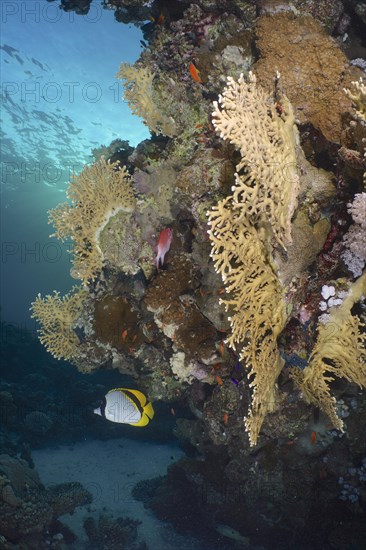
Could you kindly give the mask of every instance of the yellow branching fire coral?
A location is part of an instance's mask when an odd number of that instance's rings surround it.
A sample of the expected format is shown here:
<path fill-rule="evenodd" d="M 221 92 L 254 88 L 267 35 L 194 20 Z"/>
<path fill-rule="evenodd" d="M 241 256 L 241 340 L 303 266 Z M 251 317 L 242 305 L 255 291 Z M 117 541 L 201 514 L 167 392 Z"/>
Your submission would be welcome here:
<path fill-rule="evenodd" d="M 344 89 L 344 91 L 348 97 L 352 100 L 356 111 L 356 117 L 361 121 L 366 122 L 366 84 L 361 77 L 358 81 L 354 81 L 350 84 L 352 84 L 352 90 Z"/>
<path fill-rule="evenodd" d="M 248 84 L 241 75 L 238 82 L 229 77 L 224 91 L 218 102 L 214 102 L 213 123 L 222 138 L 231 142 L 240 152 L 242 159 L 237 168 L 236 183 L 233 189 L 233 209 L 241 210 L 250 223 L 258 228 L 263 226 L 267 232 L 273 233 L 278 242 L 283 245 L 287 241 L 291 241 L 291 219 L 296 208 L 299 189 L 299 179 L 296 169 L 296 159 L 295 146 L 297 138 L 297 131 L 292 107 L 286 97 L 281 98 L 281 104 L 276 105 L 272 97 L 256 84 L 255 75 L 250 72 Z"/>
<path fill-rule="evenodd" d="M 176 134 L 174 120 L 157 107 L 157 100 L 153 84 L 155 74 L 145 67 L 134 67 L 126 64 L 121 64 L 120 69 L 116 76 L 118 78 L 124 82 L 124 98 L 127 102 L 133 114 L 140 116 L 148 127 L 150 131 L 167 136 L 171 137 Z"/>
<path fill-rule="evenodd" d="M 32 317 L 36 319 L 42 328 L 38 331 L 40 341 L 45 347 L 55 358 L 60 359 L 71 360 L 79 355 L 79 340 L 73 329 L 83 310 L 83 304 L 88 292 L 80 288 L 74 287 L 69 294 L 61 297 L 59 292 L 55 291 L 53 295 L 47 295 L 43 298 L 39 294 L 31 305 Z"/>
<path fill-rule="evenodd" d="M 212 244 L 211 256 L 215 264 L 216 271 L 221 274 L 226 290 L 230 294 L 230 298 L 222 300 L 227 311 L 229 310 L 232 333 L 226 341 L 233 350 L 239 344 L 243 345 L 240 356 L 249 370 L 250 385 L 253 389 L 251 409 L 245 423 L 252 446 L 256 444 L 260 428 L 267 413 L 274 411 L 276 402 L 275 387 L 277 378 L 283 366 L 283 362 L 277 347 L 277 337 L 283 329 L 286 321 L 286 310 L 281 286 L 268 261 L 264 245 L 254 229 L 238 211 L 232 210 L 232 196 L 221 201 L 209 214 L 211 228 L 209 233 Z"/>
<path fill-rule="evenodd" d="M 130 177 L 125 167 L 119 168 L 118 163 L 110 164 L 103 158 L 90 166 L 85 166 L 80 175 L 74 176 L 69 185 L 67 196 L 72 203 L 62 203 L 49 212 L 49 223 L 53 224 L 57 231 L 51 236 L 55 236 L 63 241 L 69 238 L 73 240 L 73 251 L 74 275 L 86 284 L 94 279 L 103 266 L 103 254 L 99 245 L 99 236 L 111 217 L 120 212 L 126 213 L 126 221 L 135 208 L 136 202 L 132 189 Z"/>
<path fill-rule="evenodd" d="M 348 295 L 340 306 L 334 308 L 326 324 L 319 324 L 317 342 L 311 355 L 309 365 L 302 371 L 298 369 L 294 370 L 292 376 L 296 384 L 303 393 L 306 400 L 324 411 L 337 429 L 343 429 L 343 422 L 337 415 L 335 398 L 331 395 L 329 384 L 337 377 L 346 379 L 350 382 L 358 385 L 362 388 L 366 388 L 366 324 L 356 315 L 352 315 L 351 307 L 362 298 L 366 296 L 366 272 L 358 280 L 351 285 Z"/>
<path fill-rule="evenodd" d="M 257 87 L 254 75 L 250 73 L 248 84 L 241 75 L 238 82 L 228 77 L 228 85 L 218 102 L 214 104 L 214 124 L 221 137 L 230 141 L 240 150 L 242 159 L 237 168 L 236 181 L 232 195 L 222 200 L 208 213 L 210 228 L 209 235 L 212 245 L 211 255 L 217 272 L 221 274 L 229 298 L 222 300 L 230 314 L 232 334 L 226 341 L 234 350 L 238 344 L 242 346 L 240 357 L 249 369 L 248 377 L 253 391 L 251 408 L 245 422 L 251 445 L 256 444 L 260 429 L 266 414 L 274 410 L 276 381 L 283 364 L 277 345 L 277 338 L 286 324 L 286 308 L 282 286 L 276 274 L 271 256 L 271 238 L 275 237 L 278 243 L 283 244 L 291 240 L 291 219 L 296 207 L 299 184 L 296 168 L 295 145 L 297 135 L 291 107 L 285 97 L 279 112 L 270 96 Z"/>

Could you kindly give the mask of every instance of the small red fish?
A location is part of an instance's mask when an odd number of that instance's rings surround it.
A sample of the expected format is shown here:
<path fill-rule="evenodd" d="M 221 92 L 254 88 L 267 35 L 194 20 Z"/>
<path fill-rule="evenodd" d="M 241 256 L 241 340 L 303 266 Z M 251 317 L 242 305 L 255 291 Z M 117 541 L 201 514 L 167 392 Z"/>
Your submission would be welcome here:
<path fill-rule="evenodd" d="M 191 62 L 189 67 L 189 71 L 191 76 L 193 80 L 199 83 L 203 82 L 202 81 L 199 75 L 199 72 L 195 65 Z"/>
<path fill-rule="evenodd" d="M 173 231 L 171 228 L 167 228 L 162 230 L 159 236 L 157 247 L 157 255 L 155 260 L 157 269 L 163 265 L 165 256 L 168 251 L 169 251 L 171 244 L 173 236 Z"/>
<path fill-rule="evenodd" d="M 156 21 L 156 22 L 158 25 L 162 25 L 164 23 L 165 17 L 163 13 L 161 12 L 159 16 Z"/>
<path fill-rule="evenodd" d="M 223 381 L 221 377 L 217 375 L 215 375 L 216 380 L 217 382 L 220 386 L 223 385 Z"/>
<path fill-rule="evenodd" d="M 163 13 L 161 12 L 158 18 L 156 18 L 152 15 L 149 15 L 148 19 L 154 24 L 161 25 L 164 23 L 165 17 Z"/>
<path fill-rule="evenodd" d="M 127 334 L 128 332 L 126 328 L 121 334 L 122 341 L 126 341 L 125 340 L 127 336 Z"/>
<path fill-rule="evenodd" d="M 226 412 L 224 412 L 223 419 L 224 424 L 227 425 L 229 418 L 229 414 Z"/>
<path fill-rule="evenodd" d="M 314 431 L 312 431 L 311 434 L 311 442 L 314 446 L 316 444 L 317 438 L 317 433 Z"/>

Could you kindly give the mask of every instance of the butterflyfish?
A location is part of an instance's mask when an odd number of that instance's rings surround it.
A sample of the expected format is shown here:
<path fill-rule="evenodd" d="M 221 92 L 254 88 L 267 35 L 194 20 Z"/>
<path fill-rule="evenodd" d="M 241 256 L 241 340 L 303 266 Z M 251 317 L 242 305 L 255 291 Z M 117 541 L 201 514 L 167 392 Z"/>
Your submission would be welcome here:
<path fill-rule="evenodd" d="M 137 390 L 122 388 L 116 388 L 109 391 L 102 400 L 100 407 L 94 409 L 94 413 L 103 417 L 112 422 L 128 424 L 139 427 L 146 426 L 154 416 L 154 412 L 152 404 L 143 393 Z"/>

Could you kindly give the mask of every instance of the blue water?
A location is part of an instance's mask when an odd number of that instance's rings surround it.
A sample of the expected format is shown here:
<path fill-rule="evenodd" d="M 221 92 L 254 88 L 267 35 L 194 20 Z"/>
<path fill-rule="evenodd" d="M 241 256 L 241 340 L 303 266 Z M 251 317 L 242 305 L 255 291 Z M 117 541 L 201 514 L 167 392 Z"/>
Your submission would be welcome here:
<path fill-rule="evenodd" d="M 91 150 L 103 144 L 107 145 L 116 138 L 128 140 L 133 147 L 150 135 L 138 117 L 132 115 L 127 105 L 123 100 L 121 83 L 114 78 L 121 62 L 134 63 L 141 51 L 141 31 L 135 27 L 116 22 L 112 11 L 102 9 L 99 4 L 93 4 L 86 16 L 60 10 L 57 4 L 41 1 L 28 0 L 17 2 L 1 1 L 1 102 L 1 232 L 2 236 L 1 289 L 2 319 L 22 327 L 35 328 L 27 308 L 38 292 L 45 294 L 57 289 L 64 294 L 76 282 L 69 276 L 70 262 L 67 245 L 49 237 L 53 228 L 47 224 L 47 211 L 65 199 L 65 192 L 72 171 L 79 173 L 84 164 L 92 161 Z"/>

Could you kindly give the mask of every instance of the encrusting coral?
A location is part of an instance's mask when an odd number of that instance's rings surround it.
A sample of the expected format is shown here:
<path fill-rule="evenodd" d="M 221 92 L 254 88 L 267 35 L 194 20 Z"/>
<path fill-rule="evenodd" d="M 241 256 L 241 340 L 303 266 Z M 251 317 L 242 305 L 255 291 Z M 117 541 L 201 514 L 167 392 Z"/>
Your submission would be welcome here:
<path fill-rule="evenodd" d="M 361 388 L 366 388 L 366 325 L 357 314 L 352 314 L 352 306 L 366 296 L 366 272 L 359 279 L 350 286 L 348 295 L 340 306 L 332 308 L 329 320 L 325 324 L 320 323 L 318 327 L 318 339 L 310 357 L 309 365 L 303 370 L 294 369 L 292 376 L 296 384 L 302 392 L 306 400 L 324 411 L 337 429 L 343 429 L 343 423 L 337 414 L 335 398 L 330 394 L 329 383 L 333 381 L 335 377 L 346 378 L 349 382 L 357 384 Z"/>
<path fill-rule="evenodd" d="M 281 245 L 291 241 L 291 219 L 296 207 L 299 181 L 296 171 L 295 143 L 296 133 L 291 106 L 286 98 L 282 98 L 283 107 L 278 111 L 272 98 L 256 85 L 255 76 L 250 72 L 248 84 L 241 75 L 238 82 L 228 77 L 228 84 L 218 103 L 214 103 L 213 123 L 221 137 L 233 143 L 240 152 L 242 158 L 237 168 L 236 179 L 232 195 L 222 200 L 208 213 L 210 227 L 209 234 L 212 245 L 211 256 L 215 263 L 215 270 L 221 274 L 229 297 L 223 301 L 230 315 L 232 333 L 226 341 L 234 350 L 239 343 L 242 347 L 240 357 L 249 369 L 250 385 L 253 389 L 251 410 L 245 421 L 251 445 L 255 445 L 266 413 L 275 410 L 275 383 L 284 363 L 277 348 L 277 338 L 285 326 L 286 310 L 282 287 L 275 272 L 271 255 L 271 241 L 273 237 Z"/>
<path fill-rule="evenodd" d="M 45 347 L 55 358 L 60 359 L 71 360 L 79 355 L 79 339 L 73 329 L 83 310 L 84 301 L 87 295 L 87 291 L 79 287 L 74 287 L 69 293 L 62 297 L 59 292 L 55 291 L 53 295 L 48 295 L 43 298 L 39 294 L 31 305 L 32 317 L 36 319 L 40 324 L 42 328 L 38 332 L 40 341 Z"/>
<path fill-rule="evenodd" d="M 280 12 L 270 15 L 263 15 L 258 18 L 255 31 L 256 35 L 256 46 L 259 52 L 259 58 L 254 67 L 259 84 L 269 91 L 272 87 L 273 72 L 277 70 L 281 73 L 282 84 L 284 92 L 289 99 L 295 112 L 296 119 L 303 123 L 309 122 L 329 140 L 339 143 L 342 127 L 342 114 L 349 109 L 349 101 L 342 92 L 342 87 L 347 86 L 351 79 L 347 65 L 347 58 L 335 40 L 328 35 L 323 25 L 310 16 L 294 17 L 292 13 Z M 300 2 L 303 8 L 305 2 Z"/>
<path fill-rule="evenodd" d="M 72 178 L 66 196 L 71 199 L 71 203 L 62 203 L 49 212 L 49 223 L 54 225 L 56 232 L 52 235 L 63 241 L 71 237 L 73 243 L 73 253 L 74 275 L 86 284 L 95 278 L 102 269 L 103 265 L 103 254 L 99 244 L 99 237 L 109 220 L 119 212 L 123 213 L 127 221 L 135 208 L 136 202 L 132 189 L 130 177 L 125 167 L 119 167 L 117 163 L 109 163 L 103 158 L 90 166 L 85 166 L 81 174 Z"/>

